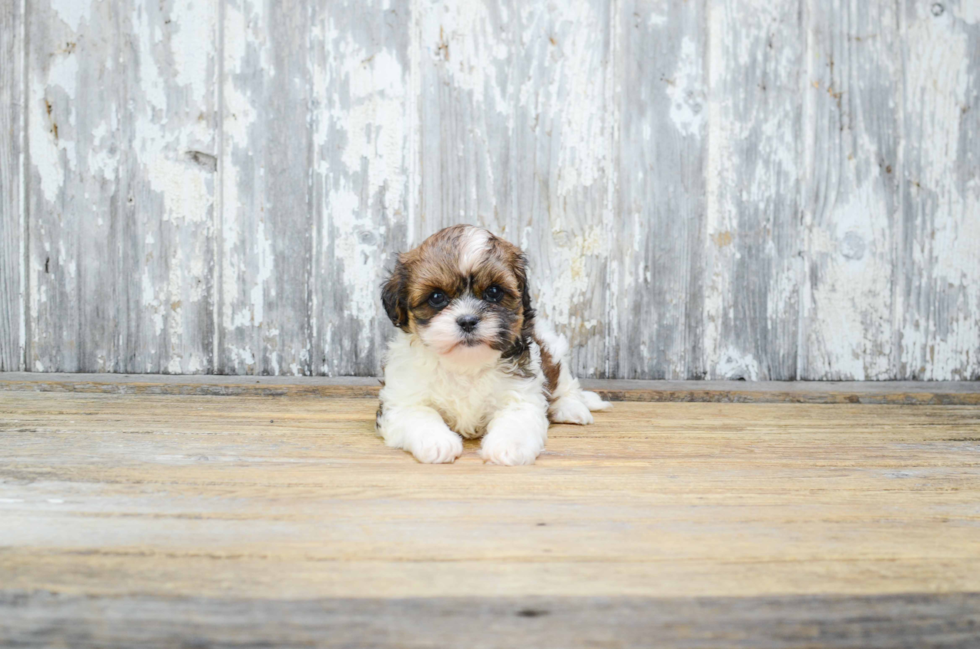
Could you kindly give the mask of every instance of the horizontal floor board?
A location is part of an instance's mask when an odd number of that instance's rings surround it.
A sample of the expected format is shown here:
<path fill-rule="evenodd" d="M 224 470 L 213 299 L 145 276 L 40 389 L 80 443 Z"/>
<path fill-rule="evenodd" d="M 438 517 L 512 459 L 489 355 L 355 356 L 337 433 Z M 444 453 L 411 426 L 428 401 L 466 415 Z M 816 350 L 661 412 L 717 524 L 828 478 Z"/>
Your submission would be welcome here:
<path fill-rule="evenodd" d="M 586 379 L 581 383 L 611 401 L 666 402 L 778 403 L 838 403 L 936 405 L 980 405 L 980 382 L 961 381 L 931 382 L 900 381 L 892 382 L 786 382 L 594 380 Z M 376 397 L 380 389 L 380 379 L 367 377 L 280 377 L 252 376 L 82 374 L 0 372 L 0 391 L 29 391 L 160 395 L 271 396 Z"/>
<path fill-rule="evenodd" d="M 386 447 L 374 432 L 375 398 L 286 392 L 212 395 L 0 389 L 0 646 L 151 646 L 439 646 L 448 633 L 463 646 L 648 646 L 653 637 L 661 647 L 967 647 L 977 621 L 980 565 L 980 405 L 620 402 L 588 426 L 555 425 L 536 466 L 508 468 L 483 465 L 476 441 L 468 443 L 455 465 L 421 466 L 407 453 Z"/>
<path fill-rule="evenodd" d="M 974 649 L 980 624 L 980 594 L 909 593 L 883 596 L 824 596 L 704 598 L 580 597 L 500 597 L 393 599 L 306 599 L 283 601 L 226 598 L 92 597 L 59 595 L 41 591 L 0 593 L 0 643 L 19 648 L 66 646 L 76 649 L 108 649 L 192 647 L 320 647 L 439 648 L 453 646 L 474 649 L 521 648 L 649 647 L 785 649 L 807 647 L 862 649 L 935 648 Z"/>

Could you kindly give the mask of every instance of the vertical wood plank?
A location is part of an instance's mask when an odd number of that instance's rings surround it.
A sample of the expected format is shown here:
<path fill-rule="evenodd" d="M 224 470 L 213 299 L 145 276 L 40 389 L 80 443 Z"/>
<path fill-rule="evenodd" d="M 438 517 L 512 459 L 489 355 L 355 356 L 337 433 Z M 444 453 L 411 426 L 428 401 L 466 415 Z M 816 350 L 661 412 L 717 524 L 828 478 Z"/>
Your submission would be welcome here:
<path fill-rule="evenodd" d="M 715 379 L 783 380 L 796 378 L 801 264 L 800 181 L 801 177 L 799 135 L 802 124 L 801 77 L 806 39 L 799 0 L 730 0 L 712 3 L 708 17 L 710 85 L 708 105 L 709 151 L 706 171 L 707 211 L 704 269 L 705 276 L 704 349 L 707 377 Z"/>
<path fill-rule="evenodd" d="M 707 136 L 706 105 L 704 3 L 632 0 L 621 3 L 618 19 L 622 28 L 621 71 L 616 78 L 620 85 L 619 192 L 614 234 L 616 253 L 609 258 L 613 303 L 605 316 L 611 328 L 607 352 L 615 358 L 608 375 L 625 378 L 700 379 L 704 372 L 701 360 L 703 295 L 704 171 Z"/>
<path fill-rule="evenodd" d="M 898 285 L 896 289 L 896 326 L 900 340 L 900 364 L 895 378 L 973 380 L 980 378 L 980 3 L 969 1 L 931 3 L 904 1 L 903 57 L 905 68 L 904 99 L 905 153 Z"/>
<path fill-rule="evenodd" d="M 129 338 L 122 364 L 140 372 L 202 373 L 211 371 L 213 348 L 214 220 L 218 134 L 218 0 L 175 0 L 153 4 L 136 0 L 132 6 L 132 28 L 139 51 L 134 57 L 139 66 L 119 65 L 126 73 L 127 105 L 142 93 L 145 103 L 130 124 L 122 123 L 135 153 L 119 171 L 129 175 L 133 200 L 131 232 L 121 246 L 131 245 L 136 252 L 126 260 L 121 293 L 132 313 Z M 140 290 L 133 286 L 139 277 Z"/>
<path fill-rule="evenodd" d="M 378 0 L 363 2 L 240 0 L 165 0 L 159 3 L 32 0 L 26 19 L 17 0 L 0 7 L 0 185 L 0 370 L 374 375 L 390 327 L 378 302 L 378 286 L 394 255 L 445 225 L 464 221 L 490 227 L 528 250 L 537 307 L 573 342 L 575 370 L 581 375 L 643 378 L 980 379 L 980 203 L 980 13 L 975 2 L 761 0 L 578 0 L 562 6 L 541 2 Z"/>
<path fill-rule="evenodd" d="M 29 19 L 30 60 L 29 101 L 30 191 L 30 312 L 32 335 L 29 368 L 37 371 L 206 372 L 210 364 L 211 261 L 210 252 L 215 140 L 214 103 L 215 2 L 91 3 L 86 0 L 41 0 L 32 4 Z"/>
<path fill-rule="evenodd" d="M 24 27 L 24 3 L 20 0 L 11 0 L 0 5 L 0 372 L 24 370 L 26 330 L 24 303 L 25 256 L 24 252 L 25 214 L 23 196 L 24 149 L 23 145 L 25 33 Z"/>
<path fill-rule="evenodd" d="M 801 312 L 801 357 L 798 378 L 825 380 L 891 379 L 895 374 L 894 306 L 893 293 L 900 206 L 900 111 L 902 78 L 899 15 L 896 3 L 858 0 L 807 0 L 808 33 L 804 173 L 807 182 L 804 204 L 806 263 Z"/>
<path fill-rule="evenodd" d="M 30 251 L 29 256 L 30 317 L 33 325 L 28 367 L 35 371 L 113 371 L 127 325 L 125 310 L 119 314 L 116 278 L 121 272 L 118 250 L 112 246 L 113 228 L 127 222 L 128 189 L 117 170 L 127 147 L 120 123 L 128 114 L 120 105 L 124 95 L 118 67 L 124 57 L 120 49 L 122 29 L 102 6 L 92 7 L 88 4 L 40 0 L 31 4 L 29 19 L 29 177 Z"/>
<path fill-rule="evenodd" d="M 309 2 L 278 3 L 273 0 L 225 0 L 223 24 L 224 45 L 221 249 L 220 330 L 217 371 L 230 374 L 305 374 L 311 371 L 310 301 L 312 220 L 310 165 L 314 151 L 309 119 L 312 84 L 309 56 L 312 10 Z"/>
<path fill-rule="evenodd" d="M 546 3 L 475 2 L 419 4 L 420 86 L 421 204 L 415 241 L 449 224 L 465 222 L 486 226 L 522 246 L 530 257 L 532 288 L 538 312 L 570 337 L 575 371 L 584 376 L 605 376 L 610 366 L 605 353 L 610 302 L 608 261 L 616 249 L 614 202 L 617 171 L 615 141 L 618 121 L 613 59 L 614 31 L 618 26 L 610 0 L 580 0 L 560 6 Z"/>
<path fill-rule="evenodd" d="M 417 116 L 412 110 L 410 76 L 411 7 L 409 0 L 376 0 L 348 3 L 320 0 L 316 5 L 311 43 L 313 95 L 311 120 L 314 135 L 313 196 L 314 223 L 312 295 L 311 300 L 312 372 L 320 375 L 378 375 L 386 337 L 393 330 L 380 304 L 380 289 L 386 270 L 393 266 L 395 254 L 407 248 L 407 221 L 412 202 L 418 199 L 410 193 L 409 169 L 410 141 Z"/>

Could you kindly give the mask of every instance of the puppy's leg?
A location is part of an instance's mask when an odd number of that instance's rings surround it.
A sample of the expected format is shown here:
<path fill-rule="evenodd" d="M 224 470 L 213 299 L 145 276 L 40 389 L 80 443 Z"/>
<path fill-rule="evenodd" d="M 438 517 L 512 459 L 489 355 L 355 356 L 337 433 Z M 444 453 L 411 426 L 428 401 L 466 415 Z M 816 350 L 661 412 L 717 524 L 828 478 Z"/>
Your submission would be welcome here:
<path fill-rule="evenodd" d="M 385 406 L 378 422 L 378 430 L 388 446 L 409 451 L 422 463 L 451 463 L 463 453 L 461 436 L 449 429 L 438 412 L 430 407 L 393 407 Z"/>
<path fill-rule="evenodd" d="M 508 466 L 533 464 L 544 447 L 549 424 L 544 404 L 538 401 L 517 401 L 499 410 L 490 421 L 482 443 L 481 456 L 486 462 Z"/>
<path fill-rule="evenodd" d="M 548 386 L 550 393 L 549 419 L 554 423 L 591 424 L 595 421 L 590 411 L 605 410 L 611 408 L 611 404 L 602 400 L 596 393 L 583 390 L 578 381 L 570 371 L 570 360 L 568 343 L 564 336 L 557 335 L 545 321 L 537 320 L 535 324 L 535 339 L 542 351 L 542 370 L 548 380 Z"/>
<path fill-rule="evenodd" d="M 610 403 L 602 400 L 600 396 L 594 392 L 583 390 L 578 381 L 571 373 L 569 369 L 569 360 L 567 353 L 558 364 L 558 377 L 556 386 L 552 394 L 552 401 L 549 408 L 549 417 L 552 422 L 578 424 L 585 425 L 594 423 L 592 411 L 606 410 L 612 407 Z"/>

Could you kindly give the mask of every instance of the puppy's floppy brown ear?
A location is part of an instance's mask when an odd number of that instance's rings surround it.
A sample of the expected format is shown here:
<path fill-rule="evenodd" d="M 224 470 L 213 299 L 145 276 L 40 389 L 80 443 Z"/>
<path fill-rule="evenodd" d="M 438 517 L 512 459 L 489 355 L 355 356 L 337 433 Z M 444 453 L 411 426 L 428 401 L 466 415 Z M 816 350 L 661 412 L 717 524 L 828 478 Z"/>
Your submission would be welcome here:
<path fill-rule="evenodd" d="M 517 258 L 514 269 L 514 273 L 520 284 L 521 288 L 521 298 L 524 315 L 524 319 L 526 327 L 532 323 L 535 313 L 531 303 L 529 284 L 527 277 L 527 260 L 525 254 L 520 254 Z"/>
<path fill-rule="evenodd" d="M 384 285 L 382 291 L 382 303 L 389 318 L 395 326 L 407 331 L 408 317 L 407 292 L 407 269 L 404 263 L 399 259 L 391 275 Z"/>

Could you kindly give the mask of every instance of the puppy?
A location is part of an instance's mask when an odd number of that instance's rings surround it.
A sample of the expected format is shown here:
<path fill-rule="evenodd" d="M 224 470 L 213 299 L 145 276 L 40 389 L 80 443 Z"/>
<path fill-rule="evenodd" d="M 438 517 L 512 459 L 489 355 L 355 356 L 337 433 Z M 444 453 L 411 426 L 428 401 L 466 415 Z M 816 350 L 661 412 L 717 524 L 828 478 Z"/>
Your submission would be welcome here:
<path fill-rule="evenodd" d="M 382 289 L 382 305 L 398 330 L 388 347 L 376 426 L 387 445 L 409 451 L 422 463 L 450 463 L 462 454 L 462 438 L 482 438 L 481 457 L 487 462 L 504 465 L 532 464 L 545 446 L 549 422 L 583 424 L 593 423 L 591 412 L 611 407 L 593 392 L 583 391 L 569 369 L 567 341 L 535 321 L 527 278 L 525 257 L 520 249 L 480 228 L 460 224 L 437 232 L 412 251 L 400 255 L 393 273 Z"/>

